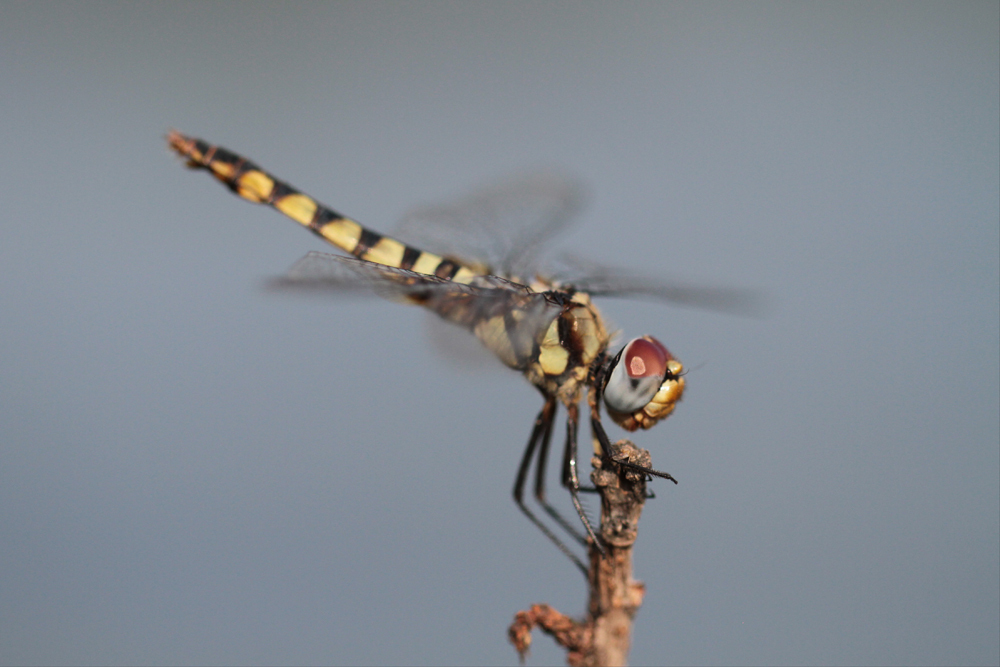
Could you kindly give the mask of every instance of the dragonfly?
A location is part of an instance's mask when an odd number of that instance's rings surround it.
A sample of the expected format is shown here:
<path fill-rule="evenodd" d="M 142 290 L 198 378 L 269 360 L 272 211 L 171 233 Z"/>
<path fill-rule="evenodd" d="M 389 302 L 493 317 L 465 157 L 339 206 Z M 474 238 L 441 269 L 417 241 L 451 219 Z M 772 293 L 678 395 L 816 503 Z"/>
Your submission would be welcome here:
<path fill-rule="evenodd" d="M 409 230 L 434 229 L 428 236 L 442 247 L 441 254 L 422 250 L 401 240 L 378 233 L 320 203 L 238 154 L 172 130 L 167 143 L 192 168 L 206 170 L 242 199 L 272 207 L 347 254 L 311 252 L 297 262 L 277 284 L 288 287 L 335 289 L 365 286 L 386 297 L 422 306 L 445 320 L 468 330 L 505 365 L 519 372 L 541 393 L 544 402 L 534 421 L 516 473 L 513 494 L 516 505 L 532 523 L 586 574 L 582 561 L 526 502 L 525 491 L 532 462 L 536 463 L 533 494 L 538 505 L 576 541 L 606 553 L 580 500 L 580 492 L 594 490 L 580 484 L 577 437 L 585 392 L 595 454 L 622 467 L 677 483 L 671 474 L 639 465 L 619 457 L 602 424 L 601 406 L 613 422 L 629 432 L 650 428 L 672 414 L 685 389 L 685 368 L 659 340 L 649 335 L 633 338 L 613 352 L 607 324 L 592 301 L 593 296 L 648 296 L 668 301 L 725 309 L 738 304 L 740 297 L 726 290 L 658 284 L 591 265 L 583 267 L 590 273 L 572 280 L 543 277 L 531 267 L 535 250 L 566 222 L 577 198 L 571 188 L 540 178 L 485 192 L 456 209 L 477 211 L 480 236 L 495 235 L 503 249 L 491 251 L 473 235 L 455 208 L 428 209 L 410 219 Z M 585 531 L 574 528 L 547 500 L 545 484 L 547 462 L 558 405 L 566 409 L 566 429 L 560 478 Z M 509 225 L 516 231 L 500 233 L 494 218 L 510 218 L 509 209 L 519 210 L 524 218 L 542 218 L 539 224 Z"/>

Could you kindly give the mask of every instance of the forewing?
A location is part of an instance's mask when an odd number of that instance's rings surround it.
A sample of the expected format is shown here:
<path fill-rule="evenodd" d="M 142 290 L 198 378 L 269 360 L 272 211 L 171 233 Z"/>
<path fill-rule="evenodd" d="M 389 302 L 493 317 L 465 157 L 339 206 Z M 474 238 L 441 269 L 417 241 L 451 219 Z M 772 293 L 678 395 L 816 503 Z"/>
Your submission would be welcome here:
<path fill-rule="evenodd" d="M 385 297 L 395 299 L 411 299 L 421 294 L 442 293 L 475 293 L 474 288 L 437 277 L 375 263 L 351 257 L 313 251 L 298 260 L 284 276 L 269 281 L 268 288 L 285 291 L 320 292 L 332 293 L 371 290 Z"/>
<path fill-rule="evenodd" d="M 448 320 L 470 328 L 481 320 L 508 315 L 510 335 L 521 337 L 527 336 L 545 326 L 562 309 L 541 293 L 533 292 L 525 286 L 497 276 L 479 276 L 470 284 L 460 284 L 441 278 L 345 256 L 312 251 L 296 262 L 285 276 L 270 281 L 269 287 L 275 290 L 328 293 L 339 293 L 361 290 L 370 290 L 383 297 L 423 305 Z"/>
<path fill-rule="evenodd" d="M 677 281 L 666 280 L 605 266 L 595 262 L 577 257 L 564 256 L 559 259 L 565 268 L 558 274 L 560 282 L 595 296 L 650 298 L 676 305 L 752 317 L 764 316 L 768 306 L 760 292 L 750 289 L 698 285 Z"/>
<path fill-rule="evenodd" d="M 582 206 L 584 190 L 579 182 L 569 176 L 550 171 L 539 171 L 509 178 L 494 185 L 474 192 L 449 204 L 421 206 L 410 211 L 401 221 L 395 233 L 398 238 L 417 247 L 447 256 L 479 269 L 483 272 L 512 276 L 531 276 L 544 242 L 566 227 Z"/>

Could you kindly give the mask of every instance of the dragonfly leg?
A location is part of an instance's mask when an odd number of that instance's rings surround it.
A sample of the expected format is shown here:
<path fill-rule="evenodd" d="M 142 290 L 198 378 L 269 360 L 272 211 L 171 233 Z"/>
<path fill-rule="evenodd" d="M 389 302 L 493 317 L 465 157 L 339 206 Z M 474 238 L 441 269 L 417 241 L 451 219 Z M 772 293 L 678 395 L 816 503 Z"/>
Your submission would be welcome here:
<path fill-rule="evenodd" d="M 633 463 L 623 459 L 616 458 L 613 447 L 602 425 L 598 419 L 592 417 L 591 422 L 593 430 L 599 441 L 602 452 L 602 457 L 620 466 L 639 472 L 648 476 L 655 476 L 669 480 L 677 484 L 677 480 L 667 472 L 660 471 Z"/>
<path fill-rule="evenodd" d="M 545 491 L 545 481 L 547 469 L 547 460 L 550 446 L 552 425 L 555 420 L 550 420 L 541 442 L 537 457 L 534 493 L 536 500 L 549 516 L 569 535 L 577 542 L 583 546 L 587 543 L 583 535 L 552 506 L 547 501 Z"/>
<path fill-rule="evenodd" d="M 573 562 L 586 576 L 587 568 L 583 563 L 545 524 L 541 522 L 527 506 L 524 501 L 524 488 L 530 466 L 536 447 L 541 443 L 539 466 L 542 470 L 538 475 L 544 475 L 545 452 L 547 451 L 556 409 L 555 397 L 546 396 L 545 403 L 537 416 L 520 464 L 516 478 L 513 493 L 514 500 L 520 509 L 539 530 L 555 544 L 557 548 Z M 541 504 L 550 514 L 554 513 L 542 499 Z M 540 491 L 544 497 L 544 482 Z M 536 486 L 536 498 L 539 490 Z"/>
<path fill-rule="evenodd" d="M 577 455 L 575 446 L 572 451 L 568 446 L 564 450 L 562 465 L 561 479 L 562 485 L 568 489 L 571 488 L 571 462 L 574 462 Z M 597 487 L 579 485 L 576 491 L 587 493 L 598 493 Z"/>
<path fill-rule="evenodd" d="M 564 481 L 569 489 L 573 504 L 592 542 L 602 555 L 606 555 L 603 544 L 597 536 L 585 512 L 579 499 L 580 486 L 577 468 L 577 431 L 579 411 L 579 404 L 573 403 L 567 406 L 567 438 L 565 447 L 564 460 L 568 463 L 564 467 L 568 473 L 568 479 Z"/>

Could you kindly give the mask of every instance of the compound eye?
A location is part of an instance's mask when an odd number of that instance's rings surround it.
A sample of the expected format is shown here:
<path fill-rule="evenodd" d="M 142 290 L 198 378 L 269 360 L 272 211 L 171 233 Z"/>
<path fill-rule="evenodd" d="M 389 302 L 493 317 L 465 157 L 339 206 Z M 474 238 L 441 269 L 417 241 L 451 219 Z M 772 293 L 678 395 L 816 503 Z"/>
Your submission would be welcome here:
<path fill-rule="evenodd" d="M 668 363 L 671 357 L 667 350 L 661 343 L 651 336 L 634 339 L 627 344 L 615 359 L 604 390 L 604 401 L 610 409 L 623 413 L 631 413 L 646 406 L 656 394 L 667 373 Z"/>

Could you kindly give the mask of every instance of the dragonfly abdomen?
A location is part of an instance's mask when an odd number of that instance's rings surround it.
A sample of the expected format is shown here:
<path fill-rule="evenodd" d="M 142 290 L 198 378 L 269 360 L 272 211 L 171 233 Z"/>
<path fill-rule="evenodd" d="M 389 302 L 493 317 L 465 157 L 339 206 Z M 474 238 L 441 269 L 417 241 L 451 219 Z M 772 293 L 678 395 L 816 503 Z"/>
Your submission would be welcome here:
<path fill-rule="evenodd" d="M 478 274 L 459 262 L 415 248 L 390 237 L 382 235 L 325 206 L 268 173 L 251 161 L 221 147 L 173 131 L 167 136 L 170 147 L 187 160 L 190 167 L 206 169 L 239 196 L 251 202 L 269 205 L 337 247 L 360 259 L 396 268 L 400 268 L 464 284 L 469 282 Z"/>

